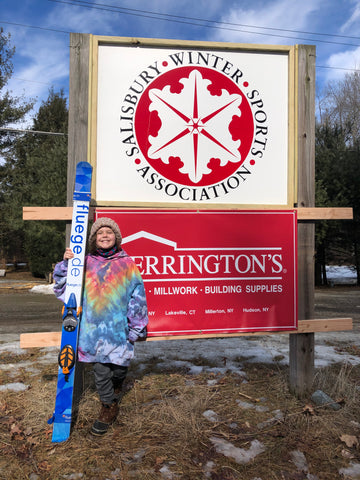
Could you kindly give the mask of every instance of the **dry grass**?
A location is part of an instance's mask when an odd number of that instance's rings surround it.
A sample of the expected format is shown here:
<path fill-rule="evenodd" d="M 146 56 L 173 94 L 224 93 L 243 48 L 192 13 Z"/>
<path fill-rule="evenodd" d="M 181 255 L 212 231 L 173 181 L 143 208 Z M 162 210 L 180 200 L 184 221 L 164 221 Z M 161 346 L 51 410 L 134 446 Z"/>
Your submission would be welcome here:
<path fill-rule="evenodd" d="M 264 480 L 293 480 L 306 479 L 309 472 L 320 480 L 339 480 L 339 469 L 348 466 L 350 461 L 360 462 L 359 446 L 355 441 L 347 446 L 343 439 L 358 439 L 360 435 L 360 406 L 359 401 L 360 367 L 338 365 L 317 371 L 313 390 L 320 388 L 342 404 L 341 410 L 335 411 L 327 407 L 315 407 L 309 399 L 298 400 L 289 393 L 287 385 L 288 370 L 284 367 L 245 364 L 246 378 L 234 374 L 220 375 L 208 374 L 190 375 L 184 370 L 158 371 L 154 362 L 153 368 L 146 373 L 133 370 L 129 377 L 118 418 L 107 436 L 96 440 L 88 433 L 99 407 L 97 396 L 93 388 L 89 371 L 87 388 L 81 400 L 78 419 L 70 439 L 63 444 L 51 444 L 51 429 L 46 422 L 51 415 L 55 396 L 57 366 L 43 366 L 38 373 L 22 371 L 22 381 L 32 387 L 22 393 L 0 392 L 0 479 L 56 479 L 119 480 L 136 479 L 140 480 L 171 479 L 251 480 L 258 478 Z M 265 450 L 248 463 L 242 464 L 216 451 L 211 441 L 213 437 L 220 438 L 238 448 L 248 450 L 254 440 L 261 441 Z M 291 451 L 301 451 L 307 459 L 308 471 L 304 471 L 291 460 Z M 210 409 L 216 413 L 216 421 L 210 420 L 202 414 Z M 1 381 L 6 384 L 10 380 L 6 372 L 2 372 Z M 275 411 L 281 411 L 281 417 L 275 419 Z M 32 352 L 34 361 L 40 353 Z"/>

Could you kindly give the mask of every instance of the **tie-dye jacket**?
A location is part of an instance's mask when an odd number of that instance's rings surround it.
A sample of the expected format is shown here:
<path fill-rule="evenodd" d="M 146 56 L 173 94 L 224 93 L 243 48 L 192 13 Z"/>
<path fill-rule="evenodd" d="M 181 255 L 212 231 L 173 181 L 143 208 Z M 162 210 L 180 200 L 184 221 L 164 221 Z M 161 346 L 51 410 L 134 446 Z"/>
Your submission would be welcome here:
<path fill-rule="evenodd" d="M 134 355 L 133 341 L 146 337 L 146 328 L 148 321 L 147 307 L 144 286 L 140 273 L 134 262 L 122 249 L 108 259 L 97 255 L 87 255 L 85 263 L 85 278 L 83 298 L 83 311 L 80 325 L 78 349 L 78 359 L 82 362 L 90 362 L 111 363 L 124 366 L 128 366 Z M 56 264 L 54 271 L 54 293 L 59 299 L 64 300 L 68 260 Z"/>

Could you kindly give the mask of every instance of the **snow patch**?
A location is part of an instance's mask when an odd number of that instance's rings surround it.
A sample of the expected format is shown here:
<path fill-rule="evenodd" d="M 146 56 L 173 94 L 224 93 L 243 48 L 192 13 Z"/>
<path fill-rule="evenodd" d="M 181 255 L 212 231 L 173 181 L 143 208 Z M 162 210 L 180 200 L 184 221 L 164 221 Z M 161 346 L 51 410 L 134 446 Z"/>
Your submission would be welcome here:
<path fill-rule="evenodd" d="M 64 478 L 68 480 L 79 480 L 83 478 L 84 478 L 84 474 L 80 472 L 79 473 L 67 474 L 69 475 L 64 474 L 63 477 Z"/>
<path fill-rule="evenodd" d="M 295 450 L 290 453 L 292 461 L 296 467 L 298 471 L 306 475 L 307 476 L 302 478 L 309 480 L 318 480 L 318 477 L 309 473 L 309 470 L 307 462 L 305 455 L 301 451 L 297 450 Z"/>
<path fill-rule="evenodd" d="M 356 284 L 357 280 L 357 276 L 355 267 L 347 266 L 326 266 L 326 274 L 328 282 L 333 285 L 338 284 Z"/>
<path fill-rule="evenodd" d="M 3 385 L 0 386 L 0 391 L 13 391 L 18 392 L 27 390 L 29 387 L 29 386 L 22 383 L 16 382 L 14 383 L 10 383 Z"/>
<path fill-rule="evenodd" d="M 168 465 L 164 465 L 159 471 L 160 472 L 163 479 L 168 480 L 172 480 L 180 477 L 178 477 L 178 476 L 171 471 Z"/>
<path fill-rule="evenodd" d="M 328 366 L 332 364 L 339 363 L 347 362 L 352 365 L 360 365 L 360 357 L 353 356 L 346 353 L 340 353 L 335 347 L 326 345 L 321 345 L 317 344 L 319 345 L 315 345 L 315 367 L 320 368 Z"/>
<path fill-rule="evenodd" d="M 298 470 L 303 472 L 306 473 L 308 472 L 308 467 L 306 459 L 304 453 L 298 450 L 294 451 L 293 450 L 290 454 L 293 462 Z"/>
<path fill-rule="evenodd" d="M 358 479 L 360 478 L 360 464 L 358 463 L 350 462 L 350 466 L 347 468 L 343 468 L 339 470 L 339 473 L 347 478 L 349 477 L 353 478 Z"/>
<path fill-rule="evenodd" d="M 217 413 L 212 410 L 208 410 L 203 413 L 203 415 L 204 417 L 211 422 L 216 423 L 220 421 L 218 416 Z"/>
<path fill-rule="evenodd" d="M 210 478 L 210 480 L 212 475 L 211 473 L 216 464 L 212 461 L 209 461 L 205 464 L 204 471 L 205 478 Z"/>
<path fill-rule="evenodd" d="M 24 350 L 20 348 L 20 342 L 18 341 L 14 341 L 16 342 L 12 342 L 1 344 L 0 345 L 0 353 L 6 352 L 11 353 L 16 355 L 20 355 L 24 354 L 25 351 Z"/>
<path fill-rule="evenodd" d="M 269 410 L 269 408 L 265 406 L 257 405 L 251 404 L 253 403 L 245 402 L 240 400 L 236 400 L 236 402 L 239 406 L 240 407 L 246 410 L 249 409 L 254 409 L 258 412 L 265 412 Z"/>
<path fill-rule="evenodd" d="M 253 440 L 248 450 L 244 449 L 235 446 L 229 442 L 219 438 L 215 437 L 211 437 L 210 440 L 213 444 L 217 452 L 231 458 L 240 464 L 246 464 L 253 460 L 256 456 L 264 452 L 265 448 L 263 444 L 257 440 Z"/>
<path fill-rule="evenodd" d="M 272 413 L 275 415 L 271 418 L 265 421 L 258 424 L 257 427 L 258 429 L 262 429 L 271 425 L 277 422 L 284 420 L 284 414 L 280 411 L 282 410 L 274 410 Z"/>
<path fill-rule="evenodd" d="M 29 292 L 34 293 L 50 295 L 55 295 L 53 290 L 54 284 L 50 284 L 46 285 L 37 285 L 33 287 L 29 290 Z"/>

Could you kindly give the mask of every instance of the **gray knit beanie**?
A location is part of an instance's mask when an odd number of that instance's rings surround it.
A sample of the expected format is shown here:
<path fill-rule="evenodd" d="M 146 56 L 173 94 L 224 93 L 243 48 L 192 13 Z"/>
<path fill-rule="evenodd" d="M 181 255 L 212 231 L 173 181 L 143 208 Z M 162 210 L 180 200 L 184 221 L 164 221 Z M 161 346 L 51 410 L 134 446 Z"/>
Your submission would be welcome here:
<path fill-rule="evenodd" d="M 89 238 L 89 249 L 90 253 L 95 253 L 96 249 L 96 234 L 99 229 L 103 227 L 109 227 L 114 232 L 115 236 L 115 242 L 119 251 L 121 248 L 122 236 L 119 228 L 116 222 L 110 218 L 106 217 L 99 217 L 94 223 L 91 228 Z"/>

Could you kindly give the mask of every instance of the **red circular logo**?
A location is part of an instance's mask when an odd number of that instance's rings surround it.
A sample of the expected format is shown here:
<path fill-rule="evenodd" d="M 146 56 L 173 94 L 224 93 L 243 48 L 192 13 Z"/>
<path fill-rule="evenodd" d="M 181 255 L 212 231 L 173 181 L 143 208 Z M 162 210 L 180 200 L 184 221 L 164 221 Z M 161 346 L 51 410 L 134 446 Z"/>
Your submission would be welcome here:
<path fill-rule="evenodd" d="M 227 76 L 209 68 L 191 66 L 174 69 L 159 76 L 149 85 L 140 98 L 136 109 L 134 126 L 137 143 L 143 156 L 155 171 L 170 181 L 180 184 L 195 187 L 212 185 L 218 183 L 232 175 L 246 159 L 252 144 L 254 133 L 254 122 L 251 108 L 246 97 L 237 85 Z"/>

